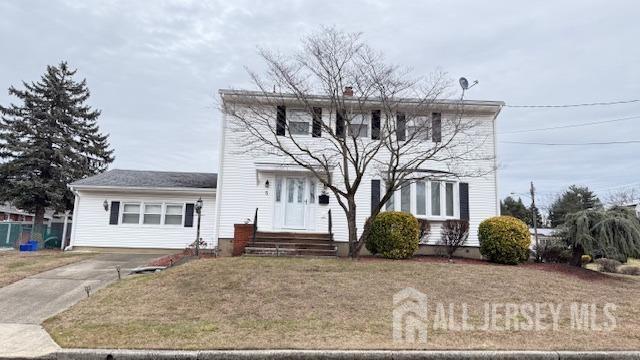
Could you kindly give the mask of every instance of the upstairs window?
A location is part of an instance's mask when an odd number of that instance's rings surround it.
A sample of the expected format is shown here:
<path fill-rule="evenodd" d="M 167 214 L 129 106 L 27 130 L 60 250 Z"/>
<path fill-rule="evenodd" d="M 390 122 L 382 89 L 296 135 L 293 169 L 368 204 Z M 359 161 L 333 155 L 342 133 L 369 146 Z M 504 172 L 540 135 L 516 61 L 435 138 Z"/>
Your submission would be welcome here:
<path fill-rule="evenodd" d="M 413 140 L 428 140 L 431 138 L 429 137 L 430 119 L 425 116 L 418 116 L 408 122 L 406 127 L 407 137 Z"/>
<path fill-rule="evenodd" d="M 289 131 L 291 135 L 308 135 L 310 130 L 310 126 L 311 118 L 307 112 L 302 110 L 293 110 L 289 112 Z"/>
<path fill-rule="evenodd" d="M 362 115 L 356 115 L 351 120 L 349 126 L 349 136 L 356 137 L 368 137 L 369 124 L 367 116 Z"/>
<path fill-rule="evenodd" d="M 344 109 L 342 109 L 337 111 L 336 116 L 336 128 L 335 132 L 337 137 L 344 137 L 345 133 L 345 113 L 346 113 Z"/>

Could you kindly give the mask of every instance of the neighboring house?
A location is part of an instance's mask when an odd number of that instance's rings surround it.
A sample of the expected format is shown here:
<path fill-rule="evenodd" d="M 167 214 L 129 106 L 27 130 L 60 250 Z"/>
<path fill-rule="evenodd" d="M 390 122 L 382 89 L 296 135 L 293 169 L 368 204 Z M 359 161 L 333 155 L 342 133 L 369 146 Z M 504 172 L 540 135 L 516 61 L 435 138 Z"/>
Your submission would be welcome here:
<path fill-rule="evenodd" d="M 320 204 L 319 197 L 324 190 L 307 169 L 297 165 L 288 157 L 268 154 L 257 155 L 248 151 L 243 144 L 248 134 L 230 126 L 229 115 L 223 114 L 220 131 L 219 172 L 216 233 L 219 243 L 231 241 L 234 236 L 234 225 L 253 220 L 257 211 L 257 230 L 266 238 L 283 238 L 287 233 L 323 235 L 328 232 L 329 210 L 332 214 L 333 239 L 337 242 L 339 255 L 346 255 L 348 236 L 345 214 L 331 193 L 328 204 Z M 481 150 L 493 159 L 471 164 L 484 170 L 484 176 L 461 178 L 454 177 L 412 184 L 396 194 L 388 209 L 407 211 L 432 223 L 430 236 L 422 242 L 433 245 L 440 239 L 440 226 L 445 219 L 467 218 L 470 222 L 470 232 L 467 245 L 473 248 L 474 256 L 478 256 L 477 228 L 481 221 L 499 213 L 496 166 L 495 121 L 503 103 L 495 101 L 466 101 L 461 105 L 455 101 L 442 100 L 435 103 L 433 108 L 439 118 L 457 116 L 460 106 L 465 119 L 477 121 L 476 136 L 486 138 Z M 279 121 L 289 121 L 287 128 L 295 129 L 301 143 L 311 147 L 321 135 L 312 130 L 313 116 L 302 110 L 305 106 L 290 97 L 285 99 L 286 106 L 272 107 L 273 127 Z M 371 203 L 381 196 L 383 181 L 372 172 L 363 179 L 356 198 L 358 208 L 357 227 L 360 235 L 366 218 L 370 215 Z M 267 96 L 259 92 L 228 90 L 221 90 L 220 95 L 224 105 L 232 107 L 239 112 L 249 104 L 268 103 Z M 328 98 L 319 96 L 312 99 L 322 121 L 335 127 L 335 122 L 329 115 L 334 113 Z M 362 127 L 357 131 L 369 137 L 371 133 L 371 115 L 376 109 L 362 115 Z M 425 165 L 428 171 L 442 171 L 442 165 L 434 162 Z M 269 236 L 270 231 L 281 234 Z M 320 155 L 323 151 L 320 146 L 317 151 Z M 430 253 L 426 247 L 421 252 Z"/>
<path fill-rule="evenodd" d="M 211 246 L 215 244 L 214 233 L 217 174 L 197 173 L 122 170 L 116 169 L 72 183 L 69 187 L 75 193 L 74 218 L 70 244 L 73 248 L 94 247 L 164 249 L 183 249 L 196 241 L 197 215 L 193 209 L 199 197 L 203 202 L 201 225 L 201 239 Z"/>
<path fill-rule="evenodd" d="M 543 242 L 551 240 L 558 239 L 558 235 L 556 233 L 556 229 L 550 228 L 538 228 L 537 231 L 539 244 L 543 244 Z M 536 245 L 535 241 L 535 234 L 536 230 L 529 228 L 529 232 L 531 237 L 530 249 L 534 250 Z"/>
<path fill-rule="evenodd" d="M 0 221 L 11 222 L 32 222 L 34 215 L 22 210 L 16 208 L 7 203 L 3 203 L 5 204 L 0 204 Z"/>

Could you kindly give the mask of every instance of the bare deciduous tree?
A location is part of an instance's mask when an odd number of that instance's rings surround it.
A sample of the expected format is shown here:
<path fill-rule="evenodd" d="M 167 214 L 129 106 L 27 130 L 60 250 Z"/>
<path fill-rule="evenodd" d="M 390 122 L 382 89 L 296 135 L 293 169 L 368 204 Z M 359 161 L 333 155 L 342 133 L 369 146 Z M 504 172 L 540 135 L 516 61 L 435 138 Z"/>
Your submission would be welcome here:
<path fill-rule="evenodd" d="M 448 97 L 450 82 L 442 72 L 414 78 L 409 70 L 386 63 L 381 53 L 375 51 L 362 41 L 361 34 L 342 32 L 332 28 L 325 29 L 304 38 L 302 50 L 293 56 L 285 56 L 263 49 L 259 52 L 266 64 L 267 71 L 261 75 L 249 69 L 249 74 L 258 91 L 252 93 L 238 92 L 234 101 L 225 102 L 223 109 L 232 130 L 242 133 L 243 151 L 259 154 L 278 155 L 307 170 L 333 195 L 345 214 L 348 226 L 350 256 L 356 257 L 369 234 L 371 222 L 397 189 L 416 180 L 483 175 L 493 170 L 493 151 L 480 151 L 490 135 L 476 130 L 478 121 L 467 118 L 463 121 L 461 101 L 439 99 Z M 383 184 L 379 204 L 373 209 L 359 237 L 356 226 L 357 205 L 355 197 L 366 175 L 380 178 Z M 288 122 L 276 121 L 280 105 L 300 109 L 301 114 L 287 114 Z M 313 119 L 312 137 L 296 135 L 308 131 L 309 124 L 295 121 L 296 115 L 303 115 Z M 472 162 L 487 161 L 488 166 L 474 167 Z M 370 135 L 368 121 L 372 122 Z"/>

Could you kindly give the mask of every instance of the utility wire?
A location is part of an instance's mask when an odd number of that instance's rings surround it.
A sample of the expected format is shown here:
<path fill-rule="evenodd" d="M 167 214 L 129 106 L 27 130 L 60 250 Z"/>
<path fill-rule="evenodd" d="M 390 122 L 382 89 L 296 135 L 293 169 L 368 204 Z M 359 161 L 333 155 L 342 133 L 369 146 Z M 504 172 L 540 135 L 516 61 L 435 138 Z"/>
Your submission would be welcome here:
<path fill-rule="evenodd" d="M 501 141 L 501 143 L 517 144 L 532 145 L 558 146 L 580 146 L 603 145 L 626 144 L 636 143 L 640 143 L 640 140 L 629 140 L 627 141 L 621 141 L 599 142 L 575 143 L 556 143 L 534 142 L 530 142 L 508 141 Z"/>
<path fill-rule="evenodd" d="M 640 102 L 640 99 L 633 99 L 629 100 L 606 102 L 583 103 L 577 104 L 573 104 L 551 105 L 515 105 L 505 104 L 504 107 L 519 108 L 568 108 L 575 107 L 598 106 L 605 106 L 631 103 Z"/>
<path fill-rule="evenodd" d="M 637 119 L 640 118 L 640 115 L 637 116 L 635 116 L 606 120 L 581 123 L 580 123 L 550 127 L 542 128 L 538 128 L 518 130 L 502 132 L 498 134 L 509 134 L 530 132 L 550 130 L 580 127 L 608 123 Z"/>

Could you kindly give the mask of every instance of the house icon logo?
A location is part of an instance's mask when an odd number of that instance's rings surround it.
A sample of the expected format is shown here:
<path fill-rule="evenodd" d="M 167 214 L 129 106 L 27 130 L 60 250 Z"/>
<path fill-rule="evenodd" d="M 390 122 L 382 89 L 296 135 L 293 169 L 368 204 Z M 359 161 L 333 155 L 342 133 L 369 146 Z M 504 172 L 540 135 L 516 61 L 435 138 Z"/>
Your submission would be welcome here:
<path fill-rule="evenodd" d="M 408 287 L 398 292 L 393 296 L 393 341 L 396 343 L 426 343 L 428 326 L 427 323 L 427 296 L 423 293 L 413 288 Z"/>

